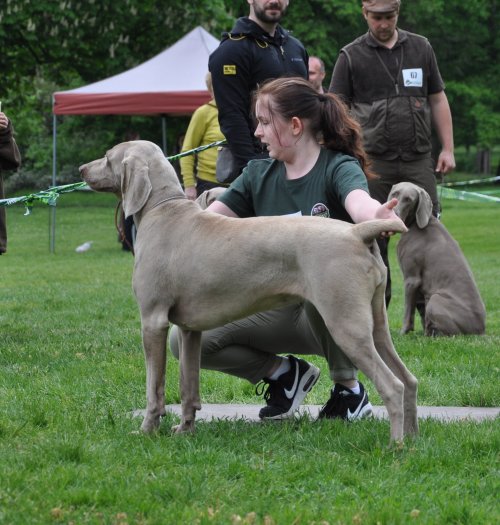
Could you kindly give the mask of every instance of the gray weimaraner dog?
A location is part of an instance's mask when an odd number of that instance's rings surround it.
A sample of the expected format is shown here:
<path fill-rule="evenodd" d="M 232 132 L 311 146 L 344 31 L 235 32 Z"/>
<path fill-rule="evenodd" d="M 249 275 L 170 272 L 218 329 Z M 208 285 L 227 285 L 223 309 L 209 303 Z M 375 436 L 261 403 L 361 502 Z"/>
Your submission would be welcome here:
<path fill-rule="evenodd" d="M 484 334 L 486 311 L 471 270 L 458 244 L 451 236 L 442 223 L 432 215 L 432 202 L 427 192 L 415 184 L 403 182 L 392 186 L 389 199 L 396 197 L 398 201 L 395 211 L 408 227 L 408 231 L 402 234 L 397 247 L 397 255 L 404 279 L 405 295 L 405 308 L 402 333 L 408 333 L 414 329 L 414 319 L 417 302 L 424 300 L 425 308 L 420 311 L 425 335 L 431 336 L 440 335 L 448 336 L 462 334 Z"/>
<path fill-rule="evenodd" d="M 404 435 L 418 433 L 416 397 L 417 381 L 400 359 L 394 348 L 389 331 L 384 299 L 386 272 L 374 239 L 386 231 L 402 231 L 405 227 L 400 220 L 376 220 L 354 225 L 345 222 L 312 217 L 264 217 L 236 219 L 205 211 L 195 202 L 187 200 L 174 170 L 158 146 L 145 140 L 117 144 L 103 157 L 80 167 L 82 178 L 95 190 L 111 192 L 121 196 L 125 216 L 133 215 L 137 230 L 133 287 L 140 311 L 147 373 L 147 408 L 141 429 L 147 433 L 155 430 L 165 412 L 165 378 L 167 333 L 170 322 L 178 325 L 181 339 L 180 372 L 180 389 L 182 401 L 181 424 L 174 428 L 178 432 L 194 430 L 195 411 L 201 408 L 199 390 L 201 332 L 257 312 L 305 299 L 315 305 L 338 344 L 352 361 L 374 384 L 385 404 L 389 415 L 392 441 L 401 441 Z"/>

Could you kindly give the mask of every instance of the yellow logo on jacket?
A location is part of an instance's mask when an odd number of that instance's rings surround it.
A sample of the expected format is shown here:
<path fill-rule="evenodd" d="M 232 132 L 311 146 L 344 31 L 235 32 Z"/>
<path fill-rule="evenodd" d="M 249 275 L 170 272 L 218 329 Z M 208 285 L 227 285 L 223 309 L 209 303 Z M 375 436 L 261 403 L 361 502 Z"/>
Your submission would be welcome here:
<path fill-rule="evenodd" d="M 223 74 L 226 75 L 236 75 L 236 65 L 224 65 L 223 68 Z"/>

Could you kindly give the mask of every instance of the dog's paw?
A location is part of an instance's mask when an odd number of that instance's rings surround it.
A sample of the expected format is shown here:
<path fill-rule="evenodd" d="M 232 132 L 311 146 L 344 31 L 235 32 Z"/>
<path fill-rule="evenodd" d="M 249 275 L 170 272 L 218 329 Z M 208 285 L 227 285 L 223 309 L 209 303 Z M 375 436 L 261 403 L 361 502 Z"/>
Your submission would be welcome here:
<path fill-rule="evenodd" d="M 401 452 L 405 450 L 405 443 L 403 438 L 398 438 L 400 439 L 391 439 L 388 446 L 388 449 L 393 452 Z"/>
<path fill-rule="evenodd" d="M 146 416 L 143 421 L 142 425 L 141 426 L 141 431 L 144 433 L 148 434 L 152 433 L 157 430 L 158 430 L 160 421 L 160 417 L 150 417 Z"/>
<path fill-rule="evenodd" d="M 195 421 L 191 421 L 189 422 L 184 422 L 177 425 L 172 426 L 172 431 L 176 434 L 180 434 L 193 433 L 195 429 L 194 422 Z"/>

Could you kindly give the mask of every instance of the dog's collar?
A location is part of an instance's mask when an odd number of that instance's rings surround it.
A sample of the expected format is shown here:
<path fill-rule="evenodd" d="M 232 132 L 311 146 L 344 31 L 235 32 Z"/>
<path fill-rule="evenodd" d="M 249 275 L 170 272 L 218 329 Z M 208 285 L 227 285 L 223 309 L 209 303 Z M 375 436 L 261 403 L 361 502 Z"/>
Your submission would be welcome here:
<path fill-rule="evenodd" d="M 179 195 L 172 196 L 159 201 L 160 202 L 155 203 L 150 209 L 153 209 L 162 204 L 166 202 L 171 200 L 182 199 L 186 199 L 187 197 L 183 194 L 177 194 Z"/>

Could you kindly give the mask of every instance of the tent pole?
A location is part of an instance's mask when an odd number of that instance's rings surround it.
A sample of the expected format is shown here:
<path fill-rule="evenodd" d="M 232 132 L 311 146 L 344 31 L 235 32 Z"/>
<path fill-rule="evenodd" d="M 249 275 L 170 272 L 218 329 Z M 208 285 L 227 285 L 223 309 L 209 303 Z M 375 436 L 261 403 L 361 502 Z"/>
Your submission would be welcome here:
<path fill-rule="evenodd" d="M 53 114 L 53 156 L 52 163 L 53 161 L 52 180 L 52 186 L 56 186 L 57 162 L 57 119 L 55 114 Z M 55 253 L 55 242 L 56 210 L 56 206 L 51 206 L 50 215 L 50 229 L 49 233 L 50 245 L 50 253 Z"/>
<path fill-rule="evenodd" d="M 167 133 L 166 116 L 162 114 L 162 148 L 165 156 L 167 156 Z"/>

